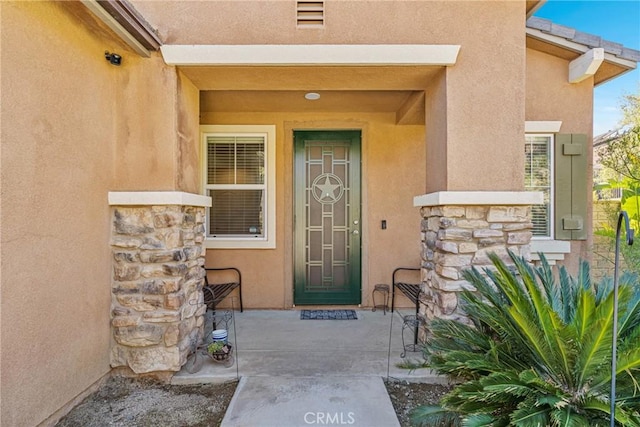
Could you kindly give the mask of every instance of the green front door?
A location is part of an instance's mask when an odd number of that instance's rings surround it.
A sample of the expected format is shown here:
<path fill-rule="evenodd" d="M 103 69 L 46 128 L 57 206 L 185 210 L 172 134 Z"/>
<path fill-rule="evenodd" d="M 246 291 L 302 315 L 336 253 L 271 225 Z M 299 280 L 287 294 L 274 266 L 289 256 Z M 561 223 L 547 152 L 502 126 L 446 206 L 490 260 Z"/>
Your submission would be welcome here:
<path fill-rule="evenodd" d="M 357 304 L 361 302 L 360 260 L 361 240 L 360 195 L 360 131 L 294 131 L 295 163 L 294 190 L 295 194 L 294 297 L 294 304 Z"/>

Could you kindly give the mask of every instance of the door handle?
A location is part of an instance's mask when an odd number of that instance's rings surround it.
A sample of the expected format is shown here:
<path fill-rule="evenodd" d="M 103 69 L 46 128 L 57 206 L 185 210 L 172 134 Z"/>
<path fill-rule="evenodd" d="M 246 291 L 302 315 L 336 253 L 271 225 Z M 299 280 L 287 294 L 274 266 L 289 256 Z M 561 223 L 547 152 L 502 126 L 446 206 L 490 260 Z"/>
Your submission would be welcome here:
<path fill-rule="evenodd" d="M 354 235 L 359 235 L 359 230 L 353 230 L 352 233 Z"/>

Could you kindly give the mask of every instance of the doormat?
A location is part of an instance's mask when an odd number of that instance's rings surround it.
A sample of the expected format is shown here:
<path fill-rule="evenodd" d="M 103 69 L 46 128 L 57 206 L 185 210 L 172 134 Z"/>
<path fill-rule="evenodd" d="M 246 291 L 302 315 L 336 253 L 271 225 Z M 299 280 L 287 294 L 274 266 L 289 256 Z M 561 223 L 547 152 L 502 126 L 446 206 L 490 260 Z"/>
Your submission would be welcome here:
<path fill-rule="evenodd" d="M 303 320 L 357 320 L 357 316 L 355 310 L 301 310 L 300 319 Z"/>

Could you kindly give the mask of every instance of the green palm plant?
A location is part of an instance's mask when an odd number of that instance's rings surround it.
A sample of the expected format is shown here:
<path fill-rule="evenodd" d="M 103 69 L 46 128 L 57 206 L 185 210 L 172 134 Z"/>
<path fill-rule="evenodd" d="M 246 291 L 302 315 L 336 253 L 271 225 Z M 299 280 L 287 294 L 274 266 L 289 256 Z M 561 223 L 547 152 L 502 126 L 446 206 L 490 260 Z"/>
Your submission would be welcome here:
<path fill-rule="evenodd" d="M 433 321 L 424 351 L 427 364 L 438 373 L 448 376 L 458 384 L 441 401 L 440 406 L 420 407 L 413 411 L 412 420 L 416 425 L 431 426 L 443 425 L 460 426 L 609 426 L 613 305 L 611 282 L 591 283 L 588 263 L 582 263 L 577 277 L 572 277 L 562 268 L 556 278 L 544 256 L 540 267 L 533 267 L 523 258 L 509 253 L 514 265 L 511 269 L 495 254 L 490 256 L 495 269 L 486 269 L 484 274 L 474 268 L 465 272 L 465 277 L 478 291 L 465 291 L 461 299 L 470 323 L 441 319 Z M 620 281 L 616 409 L 616 424 L 622 426 L 640 426 L 640 290 L 636 277 L 624 274 Z"/>

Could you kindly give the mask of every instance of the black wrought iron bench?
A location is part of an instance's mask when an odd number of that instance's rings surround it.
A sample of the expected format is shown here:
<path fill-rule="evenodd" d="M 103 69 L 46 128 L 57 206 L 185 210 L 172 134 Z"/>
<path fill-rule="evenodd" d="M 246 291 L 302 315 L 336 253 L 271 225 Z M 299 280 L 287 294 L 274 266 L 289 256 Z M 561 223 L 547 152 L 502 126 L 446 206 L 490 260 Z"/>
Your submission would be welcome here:
<path fill-rule="evenodd" d="M 234 267 L 225 267 L 223 268 L 204 268 L 205 272 L 205 283 L 203 288 L 204 298 L 204 302 L 208 309 L 211 310 L 215 313 L 216 306 L 231 293 L 234 289 L 238 289 L 240 312 L 243 312 L 242 293 L 241 287 L 242 281 L 240 270 Z M 226 280 L 229 275 L 224 275 L 224 280 L 215 280 L 215 273 L 209 273 L 212 272 L 233 272 L 234 277 L 232 281 Z M 212 274 L 212 283 L 209 279 L 209 274 Z"/>
<path fill-rule="evenodd" d="M 395 306 L 395 296 L 396 288 L 400 291 L 411 301 L 415 304 L 415 316 L 410 316 L 413 319 L 418 320 L 420 316 L 419 313 L 421 298 L 421 283 L 409 283 L 401 280 L 401 276 L 407 276 L 402 272 L 413 271 L 420 271 L 420 268 L 406 267 L 400 267 L 393 270 L 392 281 L 392 294 L 391 311 L 394 312 Z M 418 323 L 411 329 L 414 329 L 414 345 L 417 345 L 418 335 Z M 407 322 L 408 316 L 407 315 L 404 322 Z"/>
<path fill-rule="evenodd" d="M 399 273 L 403 271 L 420 271 L 420 268 L 404 267 L 400 267 L 393 270 L 392 281 L 392 299 L 391 310 L 393 313 L 395 306 L 395 292 L 396 288 L 402 292 L 405 296 L 415 304 L 416 314 L 418 314 L 419 310 L 420 301 L 421 285 L 418 283 L 409 283 L 401 281 L 400 282 Z"/>

